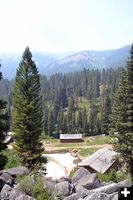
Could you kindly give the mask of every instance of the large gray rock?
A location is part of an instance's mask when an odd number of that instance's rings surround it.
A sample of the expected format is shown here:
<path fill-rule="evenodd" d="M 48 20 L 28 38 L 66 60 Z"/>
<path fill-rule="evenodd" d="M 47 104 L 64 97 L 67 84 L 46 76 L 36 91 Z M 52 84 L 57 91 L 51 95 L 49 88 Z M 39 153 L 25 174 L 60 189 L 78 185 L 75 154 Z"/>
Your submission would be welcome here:
<path fill-rule="evenodd" d="M 100 181 L 98 179 L 96 174 L 94 173 L 92 174 L 90 174 L 83 177 L 78 180 L 76 184 L 76 187 L 79 187 L 80 186 L 85 188 L 89 190 L 100 187 L 101 185 Z"/>
<path fill-rule="evenodd" d="M 6 198 L 7 197 L 8 197 L 12 188 L 10 187 L 12 186 L 10 186 L 6 184 L 5 184 L 2 189 L 1 192 L 1 196 Z"/>
<path fill-rule="evenodd" d="M 17 176 L 22 175 L 30 173 L 29 172 L 28 168 L 27 168 L 23 166 L 19 166 L 17 167 L 11 168 L 7 170 L 5 170 L 3 171 L 13 176 Z"/>
<path fill-rule="evenodd" d="M 119 188 L 124 187 L 131 187 L 132 185 L 131 181 L 127 179 L 128 180 L 126 180 L 119 182 L 118 181 L 118 186 Z"/>
<path fill-rule="evenodd" d="M 1 176 L 5 182 L 7 184 L 12 187 L 13 187 L 14 181 L 13 177 L 9 174 L 7 173 L 3 173 Z"/>
<path fill-rule="evenodd" d="M 17 188 L 19 187 L 16 187 L 12 189 L 9 195 L 9 200 L 36 200 L 34 198 L 27 195 L 22 192 Z"/>
<path fill-rule="evenodd" d="M 67 197 L 63 198 L 63 200 L 77 200 L 81 197 L 76 193 L 73 194 Z"/>
<path fill-rule="evenodd" d="M 98 193 L 96 192 L 100 193 L 104 193 L 111 194 L 118 191 L 120 189 L 118 188 L 125 187 L 130 187 L 131 186 L 131 182 L 128 180 L 124 180 L 126 181 L 122 181 L 118 183 L 113 183 L 109 185 L 104 186 L 99 188 L 94 189 L 90 192 Z"/>
<path fill-rule="evenodd" d="M 54 191 L 54 195 L 57 197 L 65 197 L 71 195 L 73 191 L 72 190 L 72 185 L 68 182 L 64 181 L 64 182 L 57 183 L 55 186 Z"/>
<path fill-rule="evenodd" d="M 114 200 L 118 200 L 118 193 L 111 199 Z"/>
<path fill-rule="evenodd" d="M 112 200 L 117 193 L 118 195 L 118 192 L 115 192 L 111 194 L 108 194 L 108 197 Z"/>
<path fill-rule="evenodd" d="M 5 173 L 2 173 L 1 177 L 4 177 L 2 178 L 6 181 L 5 182 L 9 180 L 13 180 L 13 178 L 9 173 L 3 172 Z"/>
<path fill-rule="evenodd" d="M 107 194 L 103 193 L 95 193 L 91 194 L 84 198 L 84 200 L 110 200 L 110 199 Z"/>
<path fill-rule="evenodd" d="M 48 179 L 44 179 L 44 189 L 48 190 L 48 191 L 54 195 L 55 184 L 56 185 L 57 184 L 56 181 L 49 178 L 50 179 L 46 178 Z"/>
<path fill-rule="evenodd" d="M 76 192 L 81 198 L 85 198 L 86 196 L 90 194 L 90 191 L 85 188 L 84 188 L 80 186 L 78 187 L 76 187 Z"/>
<path fill-rule="evenodd" d="M 86 168 L 82 167 L 80 168 L 79 168 L 75 174 L 74 178 L 72 180 L 73 183 L 75 184 L 82 178 L 86 176 L 91 174 Z"/>
<path fill-rule="evenodd" d="M 105 193 L 110 194 L 116 192 L 118 189 L 118 184 L 116 183 L 112 183 L 112 184 L 100 187 L 101 188 L 93 189 L 92 192 L 97 193 Z"/>
<path fill-rule="evenodd" d="M 18 194 L 20 195 L 15 199 L 18 200 L 36 200 L 34 198 L 27 195 L 20 193 L 22 194 Z M 9 200 L 10 200 L 10 199 L 9 198 Z"/>
<path fill-rule="evenodd" d="M 62 182 L 66 181 L 70 183 L 72 183 L 71 179 L 70 178 L 62 177 L 58 180 L 56 181 L 58 182 Z"/>
<path fill-rule="evenodd" d="M 20 193 L 21 193 L 19 189 L 17 188 L 19 187 L 16 187 L 12 189 L 9 195 L 9 200 L 16 200 Z"/>

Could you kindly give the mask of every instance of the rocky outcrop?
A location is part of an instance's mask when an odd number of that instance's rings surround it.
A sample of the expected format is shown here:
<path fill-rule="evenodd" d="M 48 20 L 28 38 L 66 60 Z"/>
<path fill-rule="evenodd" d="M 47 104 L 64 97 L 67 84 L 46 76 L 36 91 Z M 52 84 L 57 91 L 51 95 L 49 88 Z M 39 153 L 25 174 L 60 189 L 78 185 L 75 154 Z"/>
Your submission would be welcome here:
<path fill-rule="evenodd" d="M 86 168 L 82 167 L 80 168 L 79 168 L 75 174 L 74 178 L 72 180 L 73 183 L 75 184 L 82 178 L 86 176 L 91 174 Z"/>
<path fill-rule="evenodd" d="M 44 189 L 48 191 L 53 195 L 54 195 L 54 189 L 57 182 L 56 181 L 51 179 L 52 178 L 48 178 L 44 180 Z"/>
<path fill-rule="evenodd" d="M 12 189 L 9 195 L 9 200 L 36 200 L 34 198 L 27 195 L 18 189 L 18 187 L 16 187 Z"/>
<path fill-rule="evenodd" d="M 19 190 L 15 185 L 15 178 L 19 175 L 23 175 L 28 173 L 29 171 L 26 167 L 20 166 L 18 167 L 13 168 L 6 170 L 4 170 L 0 172 L 0 196 L 2 199 L 17 200 L 34 200 L 34 198 L 30 197 Z"/>
<path fill-rule="evenodd" d="M 46 178 L 44 182 L 45 184 L 45 188 L 52 192 L 54 195 L 55 200 L 117 200 L 118 198 L 118 191 L 120 187 L 129 187 L 131 186 L 131 182 L 128 180 L 122 181 L 118 183 L 110 183 L 103 186 L 104 185 L 100 182 L 99 181 L 96 175 L 97 174 L 91 174 L 85 169 L 81 169 L 79 170 L 78 170 L 74 178 L 75 179 L 62 178 L 58 180 L 54 180 Z"/>
<path fill-rule="evenodd" d="M 58 183 L 55 185 L 54 192 L 54 196 L 61 198 L 63 198 L 63 197 L 71 195 L 73 193 L 74 187 L 73 185 L 66 181 Z"/>
<path fill-rule="evenodd" d="M 14 183 L 14 180 L 12 176 L 6 172 L 2 173 L 0 177 L 4 180 L 4 183 L 12 187 Z"/>
<path fill-rule="evenodd" d="M 114 200 L 118 200 L 118 193 L 111 199 Z"/>
<path fill-rule="evenodd" d="M 123 187 L 127 187 L 127 188 L 131 186 L 131 182 L 128 180 L 122 181 L 118 183 L 116 183 L 102 184 L 98 179 L 96 175 L 97 174 L 90 174 L 86 169 L 82 168 L 77 171 L 77 172 L 75 176 L 72 180 L 68 178 L 64 178 L 64 177 L 58 180 L 53 180 L 49 178 L 44 177 L 44 189 L 50 192 L 54 198 L 56 200 L 117 200 L 118 198 L 118 194 L 119 188 Z M 4 197 L 10 200 L 35 200 L 33 197 L 29 196 L 20 190 L 18 185 L 15 184 L 15 180 L 16 176 L 21 175 L 27 174 L 28 173 L 28 169 L 24 167 L 16 167 L 18 168 L 14 168 L 0 172 L 0 196 L 4 198 Z"/>
<path fill-rule="evenodd" d="M 73 194 L 69 196 L 64 198 L 63 200 L 76 200 L 80 198 L 80 195 L 76 193 Z"/>
<path fill-rule="evenodd" d="M 7 170 L 3 170 L 1 173 L 3 172 L 4 174 L 4 172 L 7 173 L 12 176 L 18 176 L 26 174 L 30 173 L 29 172 L 29 171 L 26 167 L 22 166 L 18 166 L 18 167 L 11 168 Z"/>
<path fill-rule="evenodd" d="M 76 192 L 80 197 L 84 198 L 91 193 L 90 192 L 90 191 L 82 187 L 78 186 L 77 188 L 76 186 Z"/>
<path fill-rule="evenodd" d="M 92 189 L 100 187 L 101 185 L 100 181 L 98 179 L 96 174 L 94 173 L 95 174 L 90 174 L 85 176 L 81 178 L 76 182 L 76 186 L 78 187 L 79 186 L 83 186 L 81 187 L 85 188 L 89 190 L 93 190 Z"/>
<path fill-rule="evenodd" d="M 85 200 L 110 200 L 110 199 L 107 194 L 103 193 L 94 193 L 89 195 L 85 198 L 83 199 Z"/>
<path fill-rule="evenodd" d="M 120 189 L 118 188 L 125 187 L 130 187 L 131 186 L 131 182 L 128 180 L 124 180 L 126 181 L 122 181 L 118 183 L 114 183 L 101 187 L 100 187 L 96 189 L 91 190 L 92 192 L 99 193 L 104 193 L 111 194 L 118 191 Z"/>
<path fill-rule="evenodd" d="M 1 192 L 1 196 L 4 197 L 8 197 L 12 189 L 12 187 L 7 184 L 5 184 L 2 189 Z"/>

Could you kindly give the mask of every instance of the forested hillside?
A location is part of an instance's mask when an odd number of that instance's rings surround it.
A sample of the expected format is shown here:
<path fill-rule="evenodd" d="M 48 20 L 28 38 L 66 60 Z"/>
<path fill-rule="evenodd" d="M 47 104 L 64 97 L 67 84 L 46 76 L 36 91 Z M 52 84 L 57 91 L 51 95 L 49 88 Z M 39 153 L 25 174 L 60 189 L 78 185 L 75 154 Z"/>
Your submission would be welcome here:
<path fill-rule="evenodd" d="M 122 68 L 116 69 L 90 70 L 85 69 L 81 71 L 77 72 L 70 73 L 64 74 L 58 73 L 49 77 L 41 75 L 41 92 L 43 97 L 43 101 L 44 127 L 44 134 L 49 136 L 58 137 L 59 133 L 82 133 L 85 135 L 108 134 L 108 128 L 109 116 L 111 112 L 115 94 L 119 84 Z M 0 86 L 0 93 L 4 99 L 8 101 L 8 108 L 10 115 L 10 123 L 12 128 L 11 110 L 12 112 L 12 88 L 14 81 L 12 80 L 2 79 Z"/>

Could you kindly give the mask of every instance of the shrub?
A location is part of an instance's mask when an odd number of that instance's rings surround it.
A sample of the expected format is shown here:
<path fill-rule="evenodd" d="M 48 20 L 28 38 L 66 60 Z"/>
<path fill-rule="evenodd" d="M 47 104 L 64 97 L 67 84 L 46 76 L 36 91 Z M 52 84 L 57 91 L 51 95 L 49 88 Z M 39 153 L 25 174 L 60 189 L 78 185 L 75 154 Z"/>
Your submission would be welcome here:
<path fill-rule="evenodd" d="M 131 178 L 129 174 L 125 172 L 119 171 L 117 173 L 117 179 L 118 181 L 122 181 L 128 179 L 130 179 Z"/>
<path fill-rule="evenodd" d="M 28 175 L 30 176 L 26 176 L 23 180 L 22 179 L 19 185 L 20 190 L 24 192 L 26 194 L 33 197 L 37 200 L 53 200 L 51 193 L 50 195 L 49 192 L 44 189 L 44 182 L 42 177 L 41 176 L 37 176 L 37 177 L 33 175 L 32 176 Z"/>
<path fill-rule="evenodd" d="M 4 154 L 7 158 L 7 162 L 4 168 L 7 169 L 21 165 L 20 159 L 19 159 L 13 150 L 6 150 L 4 153 Z"/>
<path fill-rule="evenodd" d="M 24 192 L 26 194 L 30 196 L 32 195 L 32 191 L 34 182 L 33 183 L 34 179 L 30 176 L 26 176 L 23 180 L 22 179 L 19 185 L 20 190 Z"/>
<path fill-rule="evenodd" d="M 118 180 L 117 175 L 117 171 L 114 169 L 111 170 L 107 173 L 105 174 L 97 173 L 98 178 L 103 182 L 111 182 L 109 181 L 117 182 Z"/>

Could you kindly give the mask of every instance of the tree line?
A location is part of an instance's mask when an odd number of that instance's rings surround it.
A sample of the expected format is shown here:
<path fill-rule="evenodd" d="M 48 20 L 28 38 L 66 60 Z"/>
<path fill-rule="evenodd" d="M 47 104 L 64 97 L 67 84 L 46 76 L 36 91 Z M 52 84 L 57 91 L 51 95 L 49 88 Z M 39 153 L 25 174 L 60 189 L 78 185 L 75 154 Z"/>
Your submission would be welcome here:
<path fill-rule="evenodd" d="M 109 134 L 108 122 L 111 112 L 114 99 L 114 94 L 116 93 L 119 83 L 123 68 L 118 68 L 116 69 L 104 69 L 100 70 L 96 69 L 91 70 L 87 69 L 82 70 L 82 71 L 65 74 L 58 73 L 49 77 L 41 75 L 40 76 L 41 91 L 40 91 L 42 98 L 43 126 L 43 130 L 44 134 L 50 136 L 55 137 L 59 137 L 59 133 L 69 133 L 73 134 L 78 133 L 82 133 L 85 135 Z M 8 101 L 8 109 L 10 117 L 10 121 L 9 122 L 11 128 L 12 126 L 12 119 L 11 115 L 12 109 L 12 89 L 14 84 L 14 80 L 2 79 L 0 87 L 0 92 L 3 98 Z"/>

